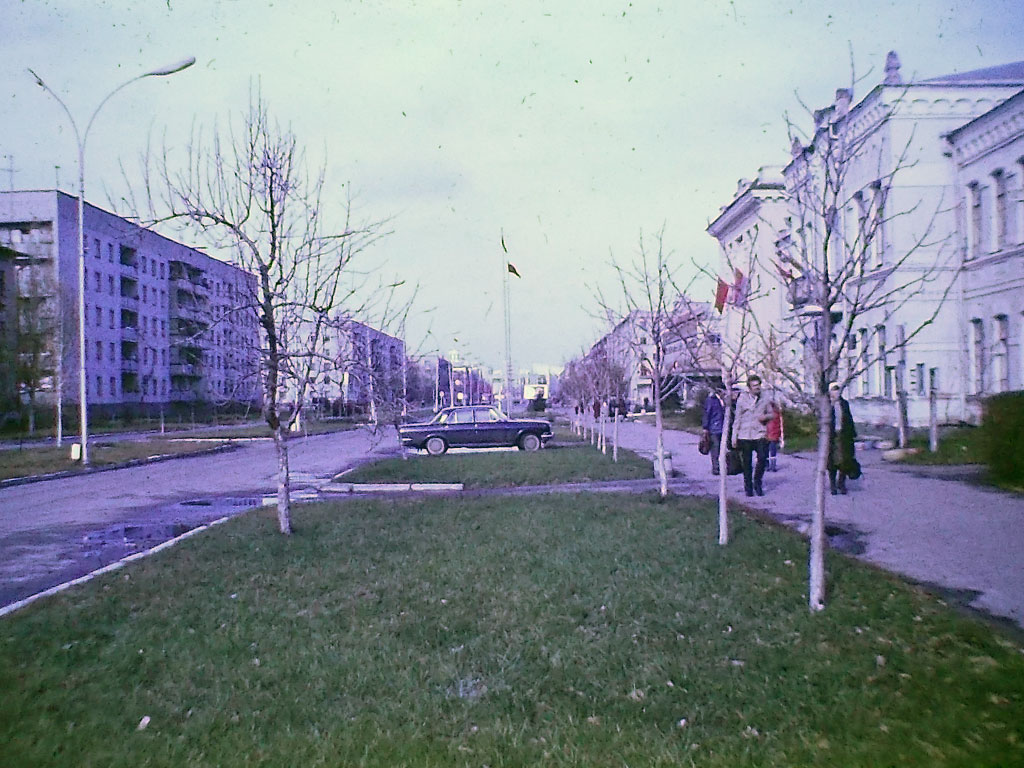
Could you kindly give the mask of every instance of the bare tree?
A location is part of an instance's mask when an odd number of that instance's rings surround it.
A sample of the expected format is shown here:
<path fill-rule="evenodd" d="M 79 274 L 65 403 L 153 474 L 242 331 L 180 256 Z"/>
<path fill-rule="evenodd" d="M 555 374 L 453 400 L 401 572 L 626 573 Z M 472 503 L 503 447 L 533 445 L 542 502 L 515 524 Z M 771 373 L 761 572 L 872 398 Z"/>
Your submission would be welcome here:
<path fill-rule="evenodd" d="M 810 528 L 809 608 L 818 612 L 825 607 L 825 552 L 826 478 L 830 453 L 832 409 L 826 387 L 833 380 L 843 388 L 871 366 L 902 349 L 936 318 L 956 276 L 952 250 L 945 247 L 949 236 L 935 225 L 945 208 L 941 197 L 928 201 L 922 197 L 897 199 L 894 195 L 896 177 L 913 167 L 913 134 L 898 145 L 884 139 L 897 134 L 882 132 L 900 107 L 901 95 L 880 102 L 874 121 L 852 121 L 849 108 L 852 90 L 840 89 L 834 106 L 814 112 L 815 131 L 807 142 L 796 135 L 796 127 L 790 122 L 792 160 L 785 172 L 791 226 L 776 232 L 775 263 L 760 263 L 750 270 L 764 281 L 776 279 L 786 288 L 792 312 L 786 324 L 766 326 L 752 313 L 744 313 L 758 337 L 760 355 L 771 364 L 770 375 L 785 387 L 790 399 L 815 410 L 818 430 L 814 509 Z M 929 310 L 916 316 L 900 314 L 926 292 Z M 898 325 L 895 337 L 886 338 L 886 328 L 909 316 L 914 322 Z M 897 391 L 903 390 L 901 370 L 894 385 Z M 913 224 L 901 225 L 913 214 Z M 898 248 L 893 243 L 899 227 Z"/>
<path fill-rule="evenodd" d="M 254 293 L 235 297 L 238 307 L 254 314 L 262 333 L 260 360 L 263 417 L 272 431 L 278 459 L 277 515 L 280 532 L 290 534 L 292 530 L 287 436 L 290 426 L 298 421 L 325 352 L 325 339 L 333 316 L 351 299 L 368 274 L 353 271 L 353 260 L 384 233 L 381 221 L 358 225 L 353 222 L 351 200 L 347 198 L 340 222 L 332 224 L 327 213 L 325 164 L 311 174 L 296 135 L 270 117 L 266 103 L 256 94 L 237 129 L 230 122 L 226 131 L 215 125 L 210 136 L 195 128 L 187 145 L 185 161 L 178 167 L 167 148 L 156 162 L 155 174 L 147 174 L 147 197 L 154 215 L 153 223 L 180 224 L 228 255 L 234 263 L 256 277 Z"/>
<path fill-rule="evenodd" d="M 682 380 L 672 375 L 672 357 L 666 353 L 677 324 L 674 315 L 680 293 L 677 269 L 672 266 L 671 254 L 665 250 L 664 226 L 650 242 L 640 234 L 637 252 L 631 264 L 623 265 L 613 261 L 625 310 L 623 314 L 598 291 L 598 300 L 603 314 L 609 317 L 624 316 L 620 324 L 637 360 L 639 377 L 649 381 L 656 428 L 655 462 L 660 494 L 664 498 L 668 493 L 668 478 L 664 441 L 663 401 L 682 386 Z"/>

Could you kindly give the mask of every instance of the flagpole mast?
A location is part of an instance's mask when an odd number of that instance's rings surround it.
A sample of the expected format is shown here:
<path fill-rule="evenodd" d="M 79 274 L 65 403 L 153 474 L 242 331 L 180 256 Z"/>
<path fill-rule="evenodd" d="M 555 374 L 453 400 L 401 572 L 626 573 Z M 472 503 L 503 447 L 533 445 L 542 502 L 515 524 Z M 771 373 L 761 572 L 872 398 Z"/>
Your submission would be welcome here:
<path fill-rule="evenodd" d="M 507 258 L 507 249 L 505 245 L 502 230 L 501 237 L 502 253 L 501 257 L 503 280 L 503 304 L 505 348 L 505 380 L 503 389 L 504 399 L 504 411 L 510 414 L 512 402 L 512 381 L 511 338 L 510 319 L 511 321 L 510 304 L 509 269 Z"/>

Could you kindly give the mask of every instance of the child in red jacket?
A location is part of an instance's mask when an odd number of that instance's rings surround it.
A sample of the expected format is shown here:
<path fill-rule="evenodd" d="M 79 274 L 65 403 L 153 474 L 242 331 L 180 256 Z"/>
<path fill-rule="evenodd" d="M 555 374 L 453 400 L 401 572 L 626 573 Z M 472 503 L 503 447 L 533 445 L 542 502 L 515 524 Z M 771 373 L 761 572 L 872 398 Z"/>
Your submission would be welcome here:
<path fill-rule="evenodd" d="M 784 439 L 783 418 L 781 410 L 778 405 L 772 403 L 773 417 L 766 426 L 768 445 L 769 471 L 777 471 L 777 456 L 778 450 Z"/>

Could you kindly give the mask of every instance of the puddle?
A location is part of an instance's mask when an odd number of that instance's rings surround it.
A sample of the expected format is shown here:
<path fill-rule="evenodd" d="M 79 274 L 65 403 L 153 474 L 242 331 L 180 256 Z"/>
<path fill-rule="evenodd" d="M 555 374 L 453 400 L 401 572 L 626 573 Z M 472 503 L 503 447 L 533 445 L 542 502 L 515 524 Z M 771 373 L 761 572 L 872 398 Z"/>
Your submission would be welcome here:
<path fill-rule="evenodd" d="M 831 549 L 852 555 L 861 555 L 866 551 L 866 547 L 863 541 L 863 536 L 858 532 L 840 527 L 836 525 L 826 525 L 825 532 Z"/>

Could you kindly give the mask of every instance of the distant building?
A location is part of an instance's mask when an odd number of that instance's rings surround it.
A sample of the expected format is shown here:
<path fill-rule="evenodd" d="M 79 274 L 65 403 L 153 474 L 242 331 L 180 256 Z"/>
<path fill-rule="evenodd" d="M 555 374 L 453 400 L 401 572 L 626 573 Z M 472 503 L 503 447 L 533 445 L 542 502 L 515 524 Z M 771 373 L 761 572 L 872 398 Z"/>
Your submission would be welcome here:
<path fill-rule="evenodd" d="M 376 413 L 376 406 L 401 402 L 404 397 L 404 385 L 405 345 L 402 339 L 346 316 L 340 316 L 333 325 L 333 362 L 320 395 L 332 400 L 340 399 L 346 412 Z"/>
<path fill-rule="evenodd" d="M 85 262 L 85 368 L 89 408 L 114 413 L 130 408 L 143 411 L 177 403 L 259 404 L 259 331 L 253 306 L 255 276 L 87 203 L 84 210 Z M 35 361 L 17 384 L 19 389 L 34 388 L 37 402 L 55 402 L 59 365 L 64 404 L 79 402 L 78 296 L 79 292 L 77 198 L 52 190 L 0 192 L 0 335 L 7 349 L 18 349 L 19 361 Z"/>

